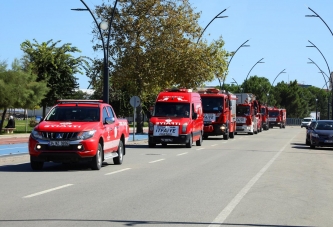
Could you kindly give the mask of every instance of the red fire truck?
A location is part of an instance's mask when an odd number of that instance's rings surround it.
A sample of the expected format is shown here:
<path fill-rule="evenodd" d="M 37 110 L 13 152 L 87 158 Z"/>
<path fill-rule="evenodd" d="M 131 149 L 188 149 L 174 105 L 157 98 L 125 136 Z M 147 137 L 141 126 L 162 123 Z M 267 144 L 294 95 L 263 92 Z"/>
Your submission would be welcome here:
<path fill-rule="evenodd" d="M 149 123 L 148 144 L 151 149 L 158 144 L 162 144 L 162 146 L 167 146 L 167 144 L 185 144 L 187 148 L 191 148 L 194 141 L 197 146 L 201 146 L 203 137 L 203 117 L 202 104 L 200 96 L 197 92 L 192 92 L 192 89 L 178 88 L 167 89 L 159 93 L 157 97 L 152 115 L 150 118 Z"/>
<path fill-rule="evenodd" d="M 233 138 L 236 130 L 236 97 L 234 94 L 218 89 L 213 88 L 209 89 L 198 91 L 201 96 L 204 116 L 204 131 L 203 138 L 206 139 L 210 136 L 216 136 L 223 135 L 223 140 L 228 140 L 229 138 Z"/>
<path fill-rule="evenodd" d="M 267 105 L 259 103 L 259 106 L 262 117 L 262 126 L 264 130 L 269 130 L 269 122 L 268 107 Z"/>
<path fill-rule="evenodd" d="M 237 100 L 236 111 L 236 133 L 246 133 L 250 135 L 257 134 L 258 132 L 258 125 L 257 112 L 259 107 L 256 98 L 253 94 L 249 93 L 236 93 Z"/>
<path fill-rule="evenodd" d="M 285 128 L 286 122 L 286 109 L 274 107 L 270 107 L 268 108 L 269 116 L 269 127 L 272 128 L 274 127 Z"/>

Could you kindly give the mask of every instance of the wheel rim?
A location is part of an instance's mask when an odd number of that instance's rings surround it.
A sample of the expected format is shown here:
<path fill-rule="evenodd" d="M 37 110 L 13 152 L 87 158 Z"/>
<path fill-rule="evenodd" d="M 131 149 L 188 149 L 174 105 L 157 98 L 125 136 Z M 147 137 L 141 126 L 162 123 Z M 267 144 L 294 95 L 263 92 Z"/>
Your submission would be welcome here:
<path fill-rule="evenodd" d="M 121 146 L 119 146 L 119 152 L 118 156 L 119 154 L 119 159 L 122 160 L 123 158 L 123 147 Z"/>
<path fill-rule="evenodd" d="M 102 160 L 101 149 L 98 149 L 97 156 L 98 154 L 97 159 L 97 165 L 100 166 L 101 166 L 102 162 Z"/>

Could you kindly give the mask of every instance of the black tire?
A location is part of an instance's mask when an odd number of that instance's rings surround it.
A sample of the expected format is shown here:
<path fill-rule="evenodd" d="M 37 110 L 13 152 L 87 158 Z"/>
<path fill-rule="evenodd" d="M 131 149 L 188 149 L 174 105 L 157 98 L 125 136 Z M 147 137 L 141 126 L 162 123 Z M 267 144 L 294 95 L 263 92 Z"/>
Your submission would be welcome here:
<path fill-rule="evenodd" d="M 229 132 L 226 132 L 223 136 L 224 141 L 225 140 L 228 140 L 229 138 Z"/>
<path fill-rule="evenodd" d="M 313 149 L 315 149 L 315 145 L 310 144 L 310 148 Z"/>
<path fill-rule="evenodd" d="M 310 141 L 306 140 L 305 144 L 308 145 L 310 145 Z"/>
<path fill-rule="evenodd" d="M 258 134 L 258 130 L 257 130 L 253 132 L 255 133 L 253 134 Z"/>
<path fill-rule="evenodd" d="M 202 134 L 200 134 L 200 136 L 199 140 L 196 141 L 196 146 L 202 146 L 202 140 L 203 142 Z"/>
<path fill-rule="evenodd" d="M 121 141 L 120 139 L 118 148 L 117 152 L 118 156 L 114 158 L 113 159 L 114 164 L 119 165 L 121 165 L 123 162 L 124 150 L 124 146 L 122 140 Z"/>
<path fill-rule="evenodd" d="M 32 170 L 41 170 L 43 168 L 44 162 L 36 161 L 35 161 L 30 158 L 30 163 Z"/>
<path fill-rule="evenodd" d="M 230 138 L 234 138 L 235 132 L 230 132 L 229 135 Z"/>
<path fill-rule="evenodd" d="M 253 135 L 254 133 L 253 132 L 249 132 L 248 135 Z"/>
<path fill-rule="evenodd" d="M 192 134 L 190 134 L 189 142 L 186 143 L 186 148 L 192 148 L 193 138 Z"/>
<path fill-rule="evenodd" d="M 149 142 L 148 144 L 149 148 L 153 148 L 157 146 L 156 145 L 155 143 L 151 143 Z"/>
<path fill-rule="evenodd" d="M 102 165 L 103 149 L 101 144 L 99 142 L 98 147 L 98 148 L 96 152 L 96 155 L 92 158 L 91 163 L 91 169 L 94 170 L 100 170 Z"/>

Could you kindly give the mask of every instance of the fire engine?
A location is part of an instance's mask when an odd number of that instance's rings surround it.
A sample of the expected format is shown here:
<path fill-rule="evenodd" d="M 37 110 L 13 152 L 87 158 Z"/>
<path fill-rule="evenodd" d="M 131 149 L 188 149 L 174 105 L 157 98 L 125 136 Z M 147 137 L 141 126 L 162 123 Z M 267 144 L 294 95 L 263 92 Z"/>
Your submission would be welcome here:
<path fill-rule="evenodd" d="M 148 143 L 149 147 L 152 148 L 156 146 L 156 144 L 162 144 L 162 146 L 167 146 L 167 144 L 185 144 L 187 148 L 191 148 L 194 141 L 197 146 L 201 146 L 203 137 L 203 117 L 202 104 L 200 96 L 197 92 L 192 92 L 192 89 L 178 88 L 173 89 L 167 89 L 159 93 L 156 100 L 152 116 L 150 116 L 149 124 Z"/>
<path fill-rule="evenodd" d="M 236 93 L 237 100 L 236 105 L 236 133 L 247 133 L 250 135 L 257 134 L 258 132 L 258 125 L 257 112 L 259 107 L 258 102 L 256 99 L 255 95 L 254 95 L 250 93 Z"/>
<path fill-rule="evenodd" d="M 268 108 L 269 116 L 269 127 L 272 128 L 274 127 L 285 128 L 286 122 L 286 109 L 274 107 L 270 107 Z"/>
<path fill-rule="evenodd" d="M 262 117 L 262 126 L 264 130 L 269 130 L 269 122 L 268 107 L 267 105 L 259 103 L 259 106 Z"/>
<path fill-rule="evenodd" d="M 204 131 L 203 138 L 206 139 L 210 136 L 216 136 L 223 135 L 223 140 L 228 140 L 229 138 L 233 138 L 236 130 L 236 97 L 234 94 L 218 89 L 212 88 L 198 91 L 201 96 L 204 116 Z"/>

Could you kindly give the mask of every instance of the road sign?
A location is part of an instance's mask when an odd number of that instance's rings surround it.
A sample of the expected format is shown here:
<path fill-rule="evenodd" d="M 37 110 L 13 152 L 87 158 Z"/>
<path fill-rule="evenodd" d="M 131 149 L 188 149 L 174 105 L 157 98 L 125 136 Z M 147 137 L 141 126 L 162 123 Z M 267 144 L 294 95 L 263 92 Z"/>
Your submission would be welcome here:
<path fill-rule="evenodd" d="M 140 104 L 140 98 L 137 96 L 132 96 L 130 100 L 130 105 L 135 108 L 139 106 Z"/>

